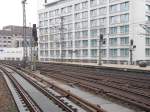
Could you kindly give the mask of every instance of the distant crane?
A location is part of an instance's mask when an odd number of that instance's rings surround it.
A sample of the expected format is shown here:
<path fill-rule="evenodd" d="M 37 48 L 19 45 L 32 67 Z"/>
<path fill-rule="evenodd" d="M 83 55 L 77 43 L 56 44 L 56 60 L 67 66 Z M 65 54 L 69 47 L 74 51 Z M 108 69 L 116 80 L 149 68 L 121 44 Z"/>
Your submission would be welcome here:
<path fill-rule="evenodd" d="M 24 0 L 22 1 L 23 11 L 23 67 L 26 67 L 28 56 L 27 44 L 26 31 L 26 6 L 25 8 L 26 2 L 28 0 Z"/>

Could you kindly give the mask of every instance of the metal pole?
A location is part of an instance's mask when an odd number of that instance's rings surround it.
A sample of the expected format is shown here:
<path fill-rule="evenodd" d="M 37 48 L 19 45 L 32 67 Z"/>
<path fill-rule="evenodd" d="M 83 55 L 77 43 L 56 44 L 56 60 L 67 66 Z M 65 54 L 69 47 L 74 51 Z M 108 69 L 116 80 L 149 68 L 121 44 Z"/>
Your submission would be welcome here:
<path fill-rule="evenodd" d="M 28 55 L 27 50 L 27 45 L 26 32 L 26 9 L 25 5 L 27 0 L 23 0 L 22 2 L 23 10 L 23 40 L 24 44 L 23 49 L 23 67 L 26 67 Z"/>
<path fill-rule="evenodd" d="M 62 15 L 60 19 L 61 19 L 60 34 L 60 61 L 63 62 L 63 55 L 62 51 L 63 49 L 63 45 L 61 44 L 63 44 L 62 40 L 64 32 L 63 34 L 64 27 L 63 29 L 63 19 Z"/>
<path fill-rule="evenodd" d="M 99 51 L 98 49 L 99 53 L 98 65 L 102 65 L 102 61 L 101 63 L 102 59 L 102 55 L 101 50 L 103 38 L 103 34 L 100 34 L 99 39 Z"/>
<path fill-rule="evenodd" d="M 133 62 L 133 53 L 131 48 L 130 50 L 130 63 L 132 66 Z"/>

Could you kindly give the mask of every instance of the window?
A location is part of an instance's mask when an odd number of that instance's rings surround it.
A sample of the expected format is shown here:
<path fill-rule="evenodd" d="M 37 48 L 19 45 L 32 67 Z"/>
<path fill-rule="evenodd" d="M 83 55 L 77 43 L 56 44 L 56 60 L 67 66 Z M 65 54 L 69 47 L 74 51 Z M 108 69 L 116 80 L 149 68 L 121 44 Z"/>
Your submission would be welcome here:
<path fill-rule="evenodd" d="M 72 33 L 68 33 L 68 40 L 72 40 L 73 36 L 73 34 Z"/>
<path fill-rule="evenodd" d="M 149 46 L 150 46 L 150 38 L 146 38 L 146 45 Z"/>
<path fill-rule="evenodd" d="M 106 14 L 107 12 L 107 11 L 106 7 L 101 8 L 99 10 L 99 14 L 100 16 Z"/>
<path fill-rule="evenodd" d="M 71 12 L 72 12 L 72 6 L 68 6 L 68 13 Z"/>
<path fill-rule="evenodd" d="M 110 8 L 110 13 L 114 13 L 118 12 L 118 4 L 116 5 L 111 5 Z"/>
<path fill-rule="evenodd" d="M 75 29 L 77 30 L 81 28 L 81 23 L 79 22 L 77 23 L 75 23 Z"/>
<path fill-rule="evenodd" d="M 148 57 L 150 56 L 150 48 L 146 48 L 145 50 L 147 58 Z"/>
<path fill-rule="evenodd" d="M 56 57 L 59 57 L 60 55 L 60 54 L 59 50 L 56 50 Z"/>
<path fill-rule="evenodd" d="M 88 28 L 88 21 L 83 21 L 82 23 L 82 27 L 83 29 Z"/>
<path fill-rule="evenodd" d="M 125 3 L 121 3 L 120 6 L 120 11 L 128 11 L 129 9 L 129 2 L 123 2 Z"/>
<path fill-rule="evenodd" d="M 129 14 L 123 14 L 125 15 L 121 15 L 120 18 L 120 22 L 122 23 L 129 22 Z"/>
<path fill-rule="evenodd" d="M 120 40 L 120 45 L 128 45 L 129 43 L 129 37 L 121 37 Z"/>
<path fill-rule="evenodd" d="M 55 13 L 56 16 L 59 15 L 59 9 L 57 9 L 56 8 Z"/>
<path fill-rule="evenodd" d="M 126 26 L 120 26 L 120 33 L 126 34 L 129 33 L 129 25 L 124 25 Z"/>
<path fill-rule="evenodd" d="M 109 52 L 109 56 L 112 57 L 117 57 L 117 49 L 110 49 Z"/>
<path fill-rule="evenodd" d="M 75 41 L 75 47 L 78 48 L 81 46 L 81 41 L 79 40 L 77 41 Z"/>
<path fill-rule="evenodd" d="M 75 39 L 79 39 L 81 37 L 81 33 L 79 32 L 75 32 Z"/>
<path fill-rule="evenodd" d="M 66 50 L 62 50 L 62 56 L 65 57 L 66 57 Z"/>
<path fill-rule="evenodd" d="M 73 29 L 73 24 L 68 24 L 68 26 L 67 30 L 70 31 Z"/>
<path fill-rule="evenodd" d="M 76 50 L 75 55 L 76 57 L 80 57 L 81 53 L 81 51 L 80 50 Z"/>
<path fill-rule="evenodd" d="M 50 53 L 50 57 L 54 57 L 54 50 L 51 50 Z"/>
<path fill-rule="evenodd" d="M 93 17 L 97 16 L 97 10 L 95 9 L 90 11 L 91 13 L 90 12 L 91 17 Z"/>
<path fill-rule="evenodd" d="M 88 40 L 83 40 L 82 43 L 83 48 L 84 47 L 88 47 Z"/>
<path fill-rule="evenodd" d="M 97 37 L 97 29 L 93 29 L 95 30 L 91 30 L 91 38 L 96 37 Z"/>
<path fill-rule="evenodd" d="M 82 15 L 82 19 L 87 18 L 88 18 L 88 12 L 86 11 L 87 12 L 83 12 Z"/>
<path fill-rule="evenodd" d="M 97 0 L 90 0 L 90 5 L 93 6 L 97 5 Z"/>
<path fill-rule="evenodd" d="M 92 49 L 91 52 L 91 57 L 96 58 L 97 56 L 97 49 Z"/>
<path fill-rule="evenodd" d="M 118 28 L 116 27 L 111 27 L 110 30 L 110 34 L 117 34 L 117 32 Z"/>
<path fill-rule="evenodd" d="M 88 38 L 88 30 L 86 30 L 82 32 L 82 37 L 84 38 Z"/>
<path fill-rule="evenodd" d="M 95 39 L 91 40 L 91 47 L 97 47 L 97 41 L 98 40 Z"/>
<path fill-rule="evenodd" d="M 80 4 L 75 4 L 75 9 L 76 11 L 80 10 Z"/>
<path fill-rule="evenodd" d="M 109 45 L 113 46 L 117 46 L 117 38 L 110 38 L 109 41 Z"/>
<path fill-rule="evenodd" d="M 106 57 L 106 49 L 102 49 L 102 57 Z"/>
<path fill-rule="evenodd" d="M 82 9 L 87 9 L 88 7 L 88 2 L 86 1 L 87 2 L 83 2 L 82 5 Z"/>
<path fill-rule="evenodd" d="M 123 57 L 128 57 L 129 55 L 129 49 L 127 48 L 121 48 L 120 51 L 120 56 Z"/>
<path fill-rule="evenodd" d="M 81 18 L 81 14 L 80 13 L 76 13 L 75 16 L 76 21 L 77 20 Z"/>
<path fill-rule="evenodd" d="M 119 16 L 111 16 L 110 19 L 110 23 L 112 24 L 119 23 Z"/>
<path fill-rule="evenodd" d="M 99 25 L 101 26 L 106 25 L 106 18 L 100 18 L 99 21 Z"/>
<path fill-rule="evenodd" d="M 72 48 L 72 41 L 69 41 L 68 44 L 68 48 Z"/>
<path fill-rule="evenodd" d="M 95 20 L 91 20 L 91 27 L 95 27 L 98 26 L 97 23 L 99 21 Z"/>
<path fill-rule="evenodd" d="M 85 49 L 81 52 L 83 53 L 83 57 L 87 57 L 88 55 L 88 51 L 89 50 Z"/>

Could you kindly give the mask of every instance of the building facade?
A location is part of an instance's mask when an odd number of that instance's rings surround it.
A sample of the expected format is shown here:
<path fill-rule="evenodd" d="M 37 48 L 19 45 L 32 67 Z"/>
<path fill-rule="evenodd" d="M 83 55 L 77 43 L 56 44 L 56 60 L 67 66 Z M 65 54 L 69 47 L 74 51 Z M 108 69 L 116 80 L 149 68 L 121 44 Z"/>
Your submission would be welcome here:
<path fill-rule="evenodd" d="M 130 53 L 131 48 L 133 52 L 132 56 L 134 64 L 140 60 L 150 60 L 150 37 L 144 29 L 142 25 L 146 23 L 145 22 L 150 20 L 150 0 L 58 0 L 54 2 L 50 2 L 47 0 L 45 3 L 45 8 L 39 11 L 39 60 L 45 62 L 59 60 L 67 61 L 94 62 L 96 63 L 99 59 L 99 51 L 101 51 L 102 61 L 104 63 L 117 63 L 128 64 L 131 58 Z M 104 35 L 104 42 L 101 47 L 101 50 L 99 50 L 99 37 L 100 33 Z M 133 44 L 137 46 L 133 50 L 130 45 L 130 40 L 133 40 Z"/>

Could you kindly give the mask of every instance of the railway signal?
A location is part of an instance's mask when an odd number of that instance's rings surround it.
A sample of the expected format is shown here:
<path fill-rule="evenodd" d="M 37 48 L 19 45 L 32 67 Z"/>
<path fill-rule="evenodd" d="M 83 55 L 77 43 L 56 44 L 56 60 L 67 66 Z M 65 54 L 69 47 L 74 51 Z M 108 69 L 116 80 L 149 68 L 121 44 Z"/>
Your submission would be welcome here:
<path fill-rule="evenodd" d="M 134 42 L 132 38 L 130 41 L 130 64 L 133 65 L 133 51 L 136 47 L 136 45 L 134 45 Z"/>
<path fill-rule="evenodd" d="M 104 37 L 103 39 L 104 35 L 102 34 L 100 34 L 99 39 L 99 54 L 98 65 L 102 65 L 102 50 L 101 52 L 102 49 L 101 48 L 103 43 L 106 43 L 104 41 Z"/>
<path fill-rule="evenodd" d="M 33 24 L 32 32 L 32 36 L 34 40 L 34 46 L 38 45 L 37 44 L 38 39 L 37 36 L 37 31 L 36 24 Z"/>

